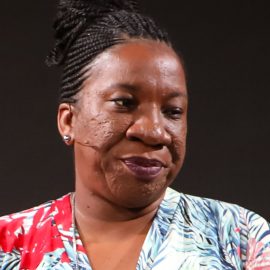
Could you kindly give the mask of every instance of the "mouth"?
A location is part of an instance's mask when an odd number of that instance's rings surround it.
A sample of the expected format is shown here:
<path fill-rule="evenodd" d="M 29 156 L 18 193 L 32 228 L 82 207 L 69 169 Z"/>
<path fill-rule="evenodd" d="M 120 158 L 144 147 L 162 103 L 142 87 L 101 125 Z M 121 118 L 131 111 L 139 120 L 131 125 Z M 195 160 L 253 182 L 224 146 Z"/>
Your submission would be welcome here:
<path fill-rule="evenodd" d="M 163 170 L 165 166 L 161 161 L 154 159 L 149 159 L 142 157 L 132 157 L 130 158 L 126 158 L 122 160 L 122 161 L 135 177 L 147 181 L 155 179 L 156 177 L 160 175 Z"/>

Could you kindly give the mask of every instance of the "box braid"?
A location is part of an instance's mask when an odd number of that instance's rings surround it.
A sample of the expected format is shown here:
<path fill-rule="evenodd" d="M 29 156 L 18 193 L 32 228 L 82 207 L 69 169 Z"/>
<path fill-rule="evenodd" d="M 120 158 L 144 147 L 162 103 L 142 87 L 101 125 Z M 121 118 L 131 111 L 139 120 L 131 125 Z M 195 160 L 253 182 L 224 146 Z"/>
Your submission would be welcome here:
<path fill-rule="evenodd" d="M 75 96 L 80 90 L 85 79 L 84 75 L 93 59 L 105 50 L 117 44 L 127 42 L 130 38 L 148 39 L 166 42 L 170 46 L 167 33 L 159 28 L 152 19 L 139 13 L 137 2 L 132 0 L 60 0 L 56 19 L 54 24 L 56 43 L 54 48 L 50 53 L 46 61 L 49 66 L 56 65 L 63 65 L 63 70 L 59 101 L 60 103 L 65 102 L 72 103 L 76 102 Z"/>

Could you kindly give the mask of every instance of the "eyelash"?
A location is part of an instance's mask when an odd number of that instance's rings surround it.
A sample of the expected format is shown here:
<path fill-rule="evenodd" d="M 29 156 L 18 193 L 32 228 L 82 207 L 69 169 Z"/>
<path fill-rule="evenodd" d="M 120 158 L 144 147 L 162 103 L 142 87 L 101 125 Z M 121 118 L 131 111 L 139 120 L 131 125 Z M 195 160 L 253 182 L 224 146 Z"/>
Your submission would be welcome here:
<path fill-rule="evenodd" d="M 118 109 L 125 110 L 133 109 L 134 108 L 136 104 L 134 99 L 130 98 L 119 97 L 111 100 L 115 105 Z M 174 120 L 176 120 L 180 119 L 182 114 L 183 114 L 183 110 L 179 107 L 170 107 L 163 111 L 163 114 L 170 118 Z M 121 102 L 122 102 L 122 104 L 118 104 Z"/>
<path fill-rule="evenodd" d="M 177 107 L 171 107 L 173 108 L 169 108 L 162 112 L 168 117 L 172 119 L 176 120 L 180 119 L 182 114 L 183 114 L 183 110 L 181 108 Z"/>
<path fill-rule="evenodd" d="M 116 98 L 110 101 L 114 102 L 114 103 L 118 108 L 125 109 L 129 109 L 134 107 L 135 105 L 135 101 L 131 98 L 127 98 L 119 97 L 121 98 Z M 122 102 L 122 104 L 118 104 L 121 102 Z"/>

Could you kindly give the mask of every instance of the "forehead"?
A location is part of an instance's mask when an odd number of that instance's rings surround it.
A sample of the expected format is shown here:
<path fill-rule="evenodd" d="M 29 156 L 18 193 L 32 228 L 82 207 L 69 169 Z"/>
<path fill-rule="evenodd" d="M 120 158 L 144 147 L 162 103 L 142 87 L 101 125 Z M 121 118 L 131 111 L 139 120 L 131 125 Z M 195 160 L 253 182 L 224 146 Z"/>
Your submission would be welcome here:
<path fill-rule="evenodd" d="M 164 43 L 155 41 L 145 40 L 137 40 L 117 45 L 102 53 L 92 62 L 86 75 L 84 86 L 85 89 L 98 87 L 100 89 L 105 88 L 107 85 L 119 83 L 128 84 L 145 87 L 157 87 L 167 89 L 178 89 L 185 93 L 186 91 L 186 87 L 185 74 L 180 60 L 174 50 Z"/>

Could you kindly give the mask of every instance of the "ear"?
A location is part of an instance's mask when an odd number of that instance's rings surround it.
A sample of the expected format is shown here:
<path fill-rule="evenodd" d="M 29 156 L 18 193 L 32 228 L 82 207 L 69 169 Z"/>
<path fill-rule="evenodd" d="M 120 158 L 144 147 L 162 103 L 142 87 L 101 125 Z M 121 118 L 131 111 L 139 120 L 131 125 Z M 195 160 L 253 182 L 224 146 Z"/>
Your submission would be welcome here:
<path fill-rule="evenodd" d="M 73 128 L 74 114 L 74 110 L 72 110 L 72 106 L 70 104 L 66 103 L 61 103 L 58 108 L 58 112 L 57 119 L 58 129 L 61 136 L 64 140 L 64 141 L 67 145 L 71 145 L 73 144 L 74 134 Z M 65 137 L 69 139 L 64 139 Z"/>

